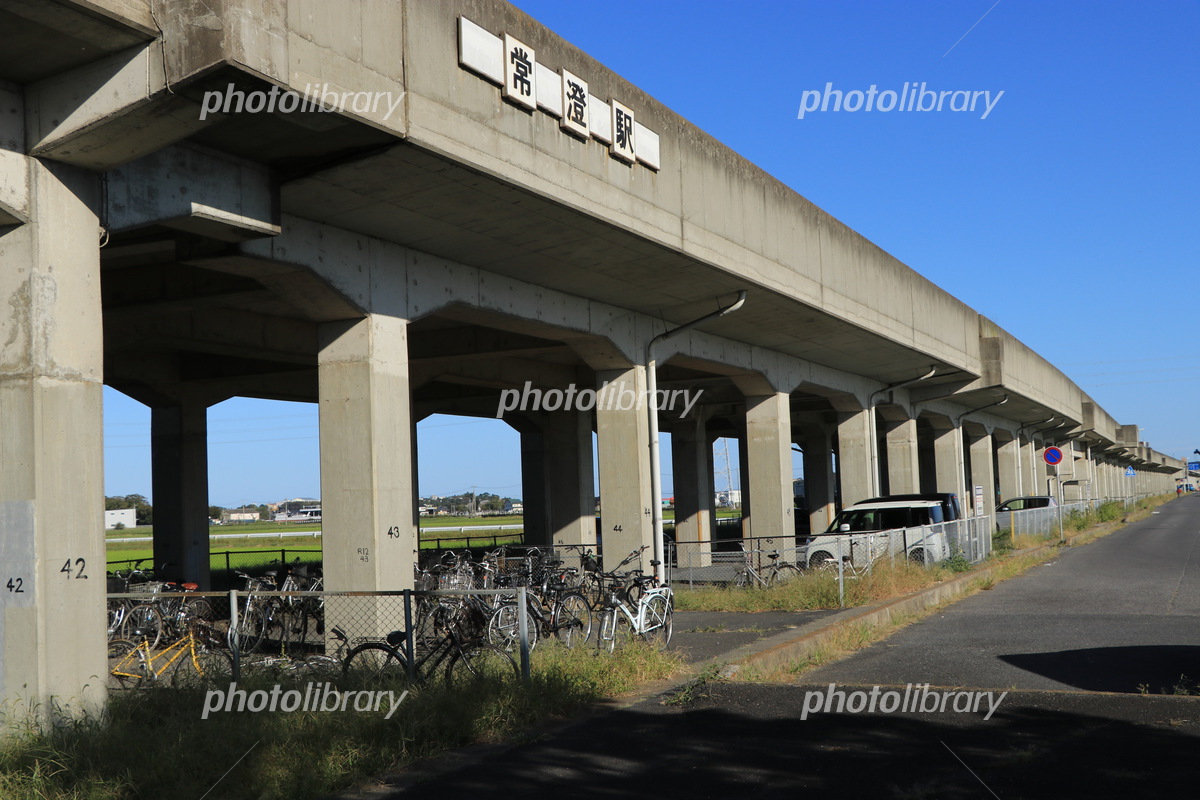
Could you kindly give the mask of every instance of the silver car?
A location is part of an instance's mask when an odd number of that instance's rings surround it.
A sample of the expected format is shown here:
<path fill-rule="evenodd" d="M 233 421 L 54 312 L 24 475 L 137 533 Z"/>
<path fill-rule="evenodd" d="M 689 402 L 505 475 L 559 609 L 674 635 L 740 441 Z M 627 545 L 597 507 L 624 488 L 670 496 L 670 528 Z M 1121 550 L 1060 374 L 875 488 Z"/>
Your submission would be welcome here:
<path fill-rule="evenodd" d="M 1058 505 L 1054 497 L 1048 496 L 1027 496 L 1008 499 L 996 508 L 995 518 L 997 530 L 1008 529 L 1012 527 L 1012 512 L 1043 508 L 1052 508 Z"/>

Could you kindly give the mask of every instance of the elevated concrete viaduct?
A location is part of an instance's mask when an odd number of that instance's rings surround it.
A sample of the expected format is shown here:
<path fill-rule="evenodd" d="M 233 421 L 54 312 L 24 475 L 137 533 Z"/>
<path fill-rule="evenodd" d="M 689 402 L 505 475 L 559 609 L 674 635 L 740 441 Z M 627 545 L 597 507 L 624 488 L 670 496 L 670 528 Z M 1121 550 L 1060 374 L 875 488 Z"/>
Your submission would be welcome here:
<path fill-rule="evenodd" d="M 658 421 L 671 437 L 679 542 L 705 542 L 713 533 L 712 441 L 730 435 L 742 442 L 745 535 L 783 538 L 795 534 L 791 447 L 802 448 L 811 527 L 824 528 L 838 506 L 886 492 L 982 490 L 984 514 L 999 496 L 1045 492 L 1054 481 L 1038 454 L 1050 442 L 1069 453 L 1058 475 L 1069 497 L 1121 497 L 1169 490 L 1182 464 L 1150 449 L 1058 370 L 1004 331 L 563 40 L 500 0 L 0 0 L 0 599 L 0 692 L 9 711 L 95 708 L 104 698 L 102 384 L 121 391 L 152 408 L 155 554 L 207 584 L 206 408 L 235 395 L 319 403 L 325 575 L 329 589 L 397 589 L 411 586 L 416 532 L 416 423 L 433 412 L 494 417 L 511 390 L 544 389 L 545 406 L 512 410 L 504 419 L 519 432 L 528 529 L 532 542 L 595 543 L 593 486 L 598 477 L 606 561 L 649 541 L 651 523 L 648 413 L 620 402 L 550 408 L 571 389 L 637 397 L 647 385 L 646 344 L 665 329 L 709 313 L 745 290 L 744 309 L 664 343 L 657 352 L 659 389 L 702 393 L 694 408 L 664 408 Z"/>

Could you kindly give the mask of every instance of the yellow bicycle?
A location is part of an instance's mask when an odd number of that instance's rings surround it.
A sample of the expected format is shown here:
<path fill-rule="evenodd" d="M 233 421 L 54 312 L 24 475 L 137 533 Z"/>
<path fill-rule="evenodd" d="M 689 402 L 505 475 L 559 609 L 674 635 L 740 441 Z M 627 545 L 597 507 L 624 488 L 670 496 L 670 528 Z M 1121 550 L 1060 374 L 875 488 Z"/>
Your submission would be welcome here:
<path fill-rule="evenodd" d="M 143 688 L 153 686 L 169 685 L 175 688 L 190 688 L 235 682 L 238 676 L 234 661 L 224 649 L 222 640 L 209 623 L 199 619 L 189 621 L 187 634 L 162 650 L 152 649 L 149 639 L 141 638 L 135 629 L 132 633 L 135 639 L 113 639 L 108 644 L 109 689 Z"/>

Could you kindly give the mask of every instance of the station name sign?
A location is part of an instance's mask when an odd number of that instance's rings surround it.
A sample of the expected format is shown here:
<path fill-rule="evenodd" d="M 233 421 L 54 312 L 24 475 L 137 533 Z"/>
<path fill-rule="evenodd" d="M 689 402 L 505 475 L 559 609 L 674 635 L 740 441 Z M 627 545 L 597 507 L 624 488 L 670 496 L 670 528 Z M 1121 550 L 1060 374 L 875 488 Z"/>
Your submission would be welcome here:
<path fill-rule="evenodd" d="M 459 17 L 459 60 L 460 66 L 502 87 L 502 96 L 509 102 L 530 112 L 541 111 L 557 119 L 563 132 L 584 140 L 595 139 L 609 146 L 610 156 L 628 165 L 640 164 L 656 171 L 660 168 L 659 136 L 636 120 L 634 110 L 613 98 L 605 100 L 590 94 L 587 81 L 565 69 L 555 71 L 537 62 L 535 50 L 507 33 L 497 36 L 464 17 Z"/>

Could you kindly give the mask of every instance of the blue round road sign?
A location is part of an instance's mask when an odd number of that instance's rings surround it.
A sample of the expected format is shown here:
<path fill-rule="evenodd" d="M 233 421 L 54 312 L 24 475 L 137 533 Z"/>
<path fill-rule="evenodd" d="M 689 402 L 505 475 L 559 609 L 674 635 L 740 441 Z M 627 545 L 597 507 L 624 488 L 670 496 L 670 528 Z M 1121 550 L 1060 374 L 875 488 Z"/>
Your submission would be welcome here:
<path fill-rule="evenodd" d="M 1044 449 L 1043 456 L 1046 463 L 1052 465 L 1057 465 L 1063 460 L 1063 454 L 1061 449 L 1052 446 Z"/>

